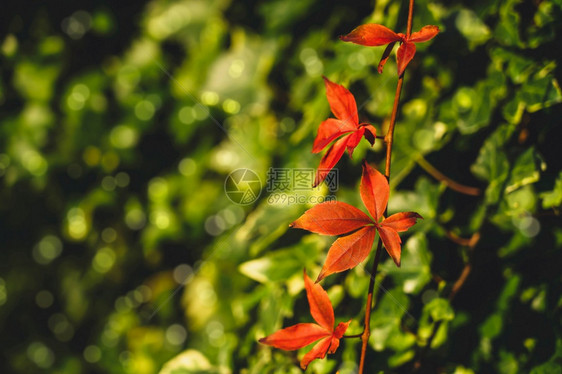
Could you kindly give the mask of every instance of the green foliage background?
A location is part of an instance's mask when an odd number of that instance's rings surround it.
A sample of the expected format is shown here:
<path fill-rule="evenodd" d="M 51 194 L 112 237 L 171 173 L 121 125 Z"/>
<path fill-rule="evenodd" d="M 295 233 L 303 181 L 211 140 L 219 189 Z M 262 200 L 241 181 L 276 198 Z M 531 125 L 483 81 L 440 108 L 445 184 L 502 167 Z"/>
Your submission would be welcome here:
<path fill-rule="evenodd" d="M 298 373 L 298 355 L 260 346 L 256 339 L 295 322 L 311 322 L 301 282 L 303 266 L 315 277 L 332 239 L 288 229 L 288 225 L 311 205 L 272 203 L 265 189 L 256 204 L 234 205 L 222 188 L 227 175 L 236 168 L 252 168 L 264 182 L 269 167 L 314 168 L 320 159 L 309 151 L 319 123 L 330 115 L 321 75 L 349 87 L 360 105 L 360 117 L 385 134 L 397 79 L 392 57 L 381 76 L 375 70 L 383 48 L 367 48 L 339 42 L 337 37 L 366 22 L 376 22 L 404 32 L 407 7 L 406 1 L 349 2 L 310 0 L 233 1 L 225 0 L 155 0 L 148 2 L 61 2 L 51 6 L 44 2 L 13 2 L 3 10 L 1 26 L 0 99 L 0 281 L 1 371 L 12 373 Z M 562 1 L 416 1 L 414 31 L 429 23 L 443 30 L 432 42 L 418 45 L 418 55 L 407 70 L 393 153 L 390 211 L 417 211 L 426 218 L 403 237 L 403 268 L 396 269 L 386 254 L 379 275 L 367 372 L 435 372 L 562 373 L 561 293 L 562 191 L 560 60 Z M 353 319 L 349 333 L 359 333 L 369 275 L 362 266 L 323 281 L 335 306 L 337 321 Z M 362 157 L 381 163 L 383 144 L 379 141 L 372 150 L 363 142 L 351 161 L 345 156 L 340 163 L 338 200 L 361 206 L 357 190 Z M 309 373 L 351 373 L 356 370 L 359 342 L 346 338 L 337 354 L 310 366 Z M 481 196 L 467 196 L 451 190 L 427 173 L 433 167 L 457 182 L 482 189 Z M 471 273 L 451 303 L 448 296 L 467 263 Z M 481 238 L 473 249 L 450 240 L 450 235 L 469 238 L 477 232 Z"/>

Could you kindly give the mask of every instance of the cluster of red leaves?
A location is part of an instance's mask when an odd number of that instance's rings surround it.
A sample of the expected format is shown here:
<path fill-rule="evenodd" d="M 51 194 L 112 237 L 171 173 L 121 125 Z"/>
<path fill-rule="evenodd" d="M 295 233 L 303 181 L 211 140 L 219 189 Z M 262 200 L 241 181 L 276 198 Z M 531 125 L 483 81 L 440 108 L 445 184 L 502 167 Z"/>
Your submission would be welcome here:
<path fill-rule="evenodd" d="M 343 86 L 332 82 L 324 76 L 327 98 L 332 112 L 337 119 L 330 118 L 322 122 L 319 127 L 317 136 L 313 144 L 312 152 L 317 153 L 321 151 L 328 145 L 338 138 L 328 150 L 321 160 L 315 179 L 313 187 L 315 187 L 323 181 L 331 170 L 337 163 L 347 148 L 350 157 L 363 136 L 373 145 L 376 137 L 376 130 L 372 125 L 365 123 L 359 123 L 356 101 L 351 93 Z"/>
<path fill-rule="evenodd" d="M 408 212 L 396 213 L 384 219 L 384 215 L 389 197 L 389 186 L 387 178 L 367 163 L 363 161 L 363 172 L 360 187 L 360 193 L 362 200 L 370 215 L 348 204 L 341 202 L 325 202 L 317 205 L 307 211 L 298 219 L 289 226 L 325 235 L 339 235 L 348 234 L 337 239 L 330 248 L 325 262 L 316 282 L 333 273 L 339 272 L 353 268 L 363 261 L 369 254 L 375 238 L 375 234 L 378 233 L 388 253 L 392 258 L 397 266 L 400 266 L 401 258 L 401 240 L 398 233 L 408 230 L 421 216 L 414 212 Z"/>
<path fill-rule="evenodd" d="M 404 212 L 385 217 L 389 194 L 389 185 L 386 177 L 364 161 L 360 190 L 361 198 L 370 215 L 344 202 L 328 202 L 317 204 L 289 226 L 325 235 L 343 235 L 332 244 L 322 269 L 314 284 L 304 271 L 305 287 L 311 314 L 316 323 L 301 323 L 285 328 L 259 340 L 263 344 L 286 350 L 296 350 L 315 342 L 314 347 L 301 359 L 300 366 L 304 369 L 314 360 L 335 352 L 350 322 L 340 323 L 334 328 L 335 319 L 332 305 L 326 291 L 317 283 L 328 275 L 350 269 L 361 263 L 370 254 L 377 232 L 387 251 L 398 267 L 401 262 L 401 240 L 398 233 L 406 231 L 423 217 L 414 212 Z M 352 94 L 344 87 L 331 81 L 324 77 L 328 101 L 332 112 L 336 118 L 329 118 L 321 123 L 313 145 L 312 153 L 318 153 L 332 144 L 321 160 L 314 182 L 314 187 L 322 182 L 347 149 L 350 157 L 363 136 L 373 145 L 376 138 L 376 130 L 371 124 L 359 122 L 356 102 Z M 397 52 L 398 75 L 401 76 L 416 52 L 415 43 L 430 41 L 440 30 L 437 26 L 425 26 L 419 31 L 407 36 L 377 24 L 366 24 L 339 38 L 344 41 L 367 46 L 379 46 L 388 44 L 377 67 L 380 74 L 396 42 L 402 43 Z"/>
<path fill-rule="evenodd" d="M 266 337 L 259 340 L 261 343 L 285 350 L 294 350 L 302 348 L 314 342 L 318 341 L 314 346 L 301 360 L 300 364 L 302 369 L 306 369 L 309 363 L 315 359 L 323 359 L 327 353 L 334 354 L 339 346 L 339 341 L 343 336 L 350 322 L 341 322 L 334 328 L 335 319 L 332 305 L 326 292 L 319 284 L 313 283 L 304 270 L 305 288 L 310 309 L 311 314 L 316 323 L 300 323 L 278 331 Z"/>
<path fill-rule="evenodd" d="M 358 27 L 348 34 L 340 37 L 342 41 L 353 43 L 366 46 L 380 46 L 388 44 L 381 58 L 378 68 L 379 73 L 382 73 L 383 68 L 396 42 L 402 43 L 397 51 L 397 57 L 398 75 L 401 76 L 409 63 L 413 58 L 416 52 L 416 48 L 415 43 L 425 42 L 430 40 L 440 32 L 438 26 L 429 25 L 425 26 L 419 31 L 413 33 L 408 37 L 401 33 L 396 33 L 383 25 L 375 24 L 366 24 Z"/>

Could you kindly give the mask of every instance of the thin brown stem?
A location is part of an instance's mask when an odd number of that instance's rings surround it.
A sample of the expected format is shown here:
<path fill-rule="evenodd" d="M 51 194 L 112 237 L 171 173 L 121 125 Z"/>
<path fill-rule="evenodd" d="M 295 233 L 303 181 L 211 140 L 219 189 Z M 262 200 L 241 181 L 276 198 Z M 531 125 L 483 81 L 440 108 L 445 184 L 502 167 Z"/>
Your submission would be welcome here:
<path fill-rule="evenodd" d="M 408 15 L 407 26 L 406 38 L 409 38 L 411 34 L 413 21 L 413 16 L 414 0 L 410 0 L 409 3 Z"/>
<path fill-rule="evenodd" d="M 481 191 L 479 188 L 467 186 L 457 182 L 451 179 L 442 173 L 432 165 L 422 156 L 418 155 L 415 160 L 423 169 L 437 180 L 443 183 L 448 187 L 458 192 L 468 195 L 477 196 L 481 195 Z"/>
<path fill-rule="evenodd" d="M 379 236 L 378 243 L 372 270 L 370 276 L 370 280 L 367 298 L 363 333 L 361 335 L 362 344 L 360 360 L 359 367 L 359 374 L 363 373 L 365 361 L 368 342 L 370 335 L 370 321 L 372 309 L 374 289 L 376 274 L 382 250 L 382 242 Z"/>
<path fill-rule="evenodd" d="M 382 250 L 382 241 L 379 235 L 378 242 L 372 269 L 370 279 L 365 310 L 365 316 L 364 329 L 361 335 L 362 344 L 359 368 L 358 374 L 363 374 L 364 370 L 368 342 L 370 335 L 370 322 L 373 303 L 373 298 L 375 281 Z M 392 147 L 394 136 L 394 132 L 398 111 L 400 96 L 403 84 L 404 72 L 398 79 L 393 106 L 389 127 L 384 139 L 387 146 L 386 151 L 385 175 L 388 180 L 390 179 L 390 171 Z M 412 31 L 414 0 L 409 0 L 409 6 L 406 36 L 409 37 Z"/>
<path fill-rule="evenodd" d="M 448 298 L 451 302 L 457 293 L 463 286 L 467 279 L 472 269 L 472 266 L 470 258 L 473 253 L 469 253 L 469 258 L 464 267 L 458 279 L 454 283 Z M 477 232 L 472 235 L 470 239 L 468 239 L 467 244 L 469 251 L 472 252 L 474 248 L 480 240 L 480 234 L 481 233 Z"/>
<path fill-rule="evenodd" d="M 451 230 L 447 230 L 445 234 L 451 240 L 456 243 L 460 245 L 469 247 L 471 249 L 476 245 L 480 238 L 480 233 L 478 232 L 474 233 L 470 238 L 463 238 L 459 236 Z"/>

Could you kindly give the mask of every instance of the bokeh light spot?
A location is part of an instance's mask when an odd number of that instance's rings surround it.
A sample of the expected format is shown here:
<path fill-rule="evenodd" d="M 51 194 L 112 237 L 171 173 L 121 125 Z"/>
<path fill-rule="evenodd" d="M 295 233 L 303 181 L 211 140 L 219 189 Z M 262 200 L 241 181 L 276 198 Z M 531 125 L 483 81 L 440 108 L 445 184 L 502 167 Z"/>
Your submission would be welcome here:
<path fill-rule="evenodd" d="M 197 165 L 195 161 L 193 159 L 189 158 L 185 158 L 180 161 L 178 168 L 181 174 L 185 176 L 189 176 L 193 175 L 196 171 L 197 169 Z"/>
<path fill-rule="evenodd" d="M 179 284 L 184 284 L 188 282 L 191 278 L 193 275 L 193 270 L 191 266 L 187 264 L 180 264 L 174 268 L 173 275 L 174 280 Z"/>
<path fill-rule="evenodd" d="M 113 249 L 109 247 L 103 247 L 98 250 L 92 261 L 92 266 L 97 272 L 101 273 L 105 273 L 110 270 L 113 266 L 116 260 L 116 255 Z"/>
<path fill-rule="evenodd" d="M 109 244 L 110 243 L 114 242 L 117 238 L 117 234 L 116 230 L 111 227 L 107 227 L 102 231 L 101 236 L 103 241 Z"/>
<path fill-rule="evenodd" d="M 90 363 L 95 363 L 99 361 L 101 359 L 102 353 L 99 347 L 95 345 L 90 345 L 85 348 L 83 352 L 83 356 L 86 361 Z"/>
<path fill-rule="evenodd" d="M 27 357 L 39 367 L 45 369 L 49 368 L 53 365 L 55 358 L 53 351 L 41 342 L 33 342 L 28 346 L 27 353 Z"/>
<path fill-rule="evenodd" d="M 179 110 L 178 115 L 179 120 L 184 124 L 192 124 L 195 120 L 194 112 L 191 106 L 184 106 Z"/>
<path fill-rule="evenodd" d="M 36 262 L 40 264 L 45 265 L 49 263 L 58 257 L 62 252 L 62 243 L 59 238 L 53 235 L 47 235 L 38 243 L 34 247 L 32 251 L 32 255 Z"/>
<path fill-rule="evenodd" d="M 226 99 L 223 103 L 223 110 L 227 113 L 231 114 L 235 114 L 239 112 L 240 110 L 240 104 L 239 102 L 232 99 Z"/>
<path fill-rule="evenodd" d="M 141 120 L 146 121 L 150 120 L 153 116 L 155 112 L 156 109 L 153 103 L 147 100 L 143 100 L 136 104 L 135 109 L 135 115 Z"/>
<path fill-rule="evenodd" d="M 115 182 L 119 188 L 120 187 L 123 188 L 129 185 L 130 181 L 130 179 L 129 175 L 125 172 L 120 172 L 116 174 L 115 178 Z"/>
<path fill-rule="evenodd" d="M 52 293 L 50 291 L 46 290 L 41 290 L 36 294 L 35 299 L 36 304 L 41 308 L 45 309 L 50 307 L 53 303 L 54 301 L 54 297 Z"/>
<path fill-rule="evenodd" d="M 216 92 L 208 91 L 207 92 L 203 92 L 201 95 L 201 100 L 204 105 L 208 105 L 210 106 L 218 104 L 219 100 L 219 96 Z"/>
<path fill-rule="evenodd" d="M 111 130 L 110 136 L 110 140 L 112 145 L 117 148 L 124 149 L 132 147 L 137 144 L 138 138 L 138 134 L 137 130 L 130 126 L 126 125 L 118 125 Z"/>
<path fill-rule="evenodd" d="M 229 68 L 228 73 L 232 78 L 239 78 L 242 74 L 243 73 L 245 68 L 245 64 L 243 60 L 239 59 L 234 59 L 236 60 L 233 60 Z"/>
<path fill-rule="evenodd" d="M 133 208 L 126 212 L 125 221 L 126 225 L 131 229 L 135 230 L 139 230 L 143 228 L 145 226 L 146 222 L 146 216 L 142 210 L 137 208 Z"/>
<path fill-rule="evenodd" d="M 180 345 L 184 343 L 187 337 L 187 333 L 186 329 L 182 326 L 178 324 L 173 324 L 166 329 L 165 337 L 168 342 L 173 345 Z"/>

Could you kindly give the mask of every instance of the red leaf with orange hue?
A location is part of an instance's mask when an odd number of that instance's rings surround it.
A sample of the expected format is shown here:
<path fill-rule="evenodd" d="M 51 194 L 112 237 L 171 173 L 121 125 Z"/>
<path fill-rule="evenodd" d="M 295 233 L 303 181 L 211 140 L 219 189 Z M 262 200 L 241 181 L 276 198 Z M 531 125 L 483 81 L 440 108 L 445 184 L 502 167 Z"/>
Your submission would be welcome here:
<path fill-rule="evenodd" d="M 347 122 L 352 125 L 358 124 L 358 117 L 356 101 L 351 93 L 344 87 L 331 81 L 325 77 L 323 77 L 326 87 L 327 97 L 332 113 L 340 120 Z"/>
<path fill-rule="evenodd" d="M 305 288 L 312 316 L 317 323 L 301 323 L 285 328 L 259 340 L 259 342 L 265 344 L 278 348 L 286 350 L 294 350 L 302 348 L 316 341 L 318 341 L 315 345 L 301 360 L 300 364 L 302 369 L 306 369 L 309 363 L 315 359 L 325 357 L 327 353 L 333 354 L 339 346 L 339 341 L 343 336 L 350 322 L 340 323 L 334 329 L 334 314 L 332 305 L 326 292 L 319 284 L 315 284 L 307 275 L 305 270 L 304 274 Z"/>
<path fill-rule="evenodd" d="M 388 253 L 395 263 L 398 268 L 401 264 L 401 240 L 399 236 L 397 231 L 389 227 L 379 226 L 377 229 L 382 241 L 384 246 Z"/>
<path fill-rule="evenodd" d="M 327 255 L 325 262 L 316 282 L 320 281 L 327 276 L 333 273 L 340 272 L 353 268 L 363 261 L 369 254 L 375 238 L 376 230 L 375 226 L 366 226 L 351 234 L 338 238 L 332 245 Z"/>
<path fill-rule="evenodd" d="M 439 32 L 440 31 L 438 27 L 439 26 L 430 25 L 426 25 L 419 31 L 415 32 L 411 34 L 409 39 L 408 40 L 415 43 L 424 42 L 428 41 L 435 37 Z"/>
<path fill-rule="evenodd" d="M 401 262 L 401 240 L 398 232 L 406 231 L 422 217 L 414 212 L 407 212 L 397 213 L 385 218 L 384 217 L 389 197 L 390 190 L 387 178 L 374 168 L 364 161 L 360 189 L 360 194 L 363 202 L 372 217 L 370 217 L 358 209 L 348 204 L 340 202 L 327 202 L 319 204 L 305 212 L 301 217 L 291 224 L 291 227 L 304 229 L 313 232 L 326 235 L 343 235 L 336 240 L 330 248 L 324 264 L 316 282 L 333 273 L 344 271 L 353 268 L 363 261 L 369 255 L 377 231 L 387 251 L 398 267 Z"/>
<path fill-rule="evenodd" d="M 370 218 L 360 210 L 344 202 L 325 202 L 316 205 L 307 211 L 298 219 L 291 224 L 290 227 L 303 229 L 309 231 L 325 235 L 339 235 L 356 230 L 370 223 Z"/>
<path fill-rule="evenodd" d="M 397 63 L 398 75 L 401 76 L 409 63 L 414 57 L 416 50 L 415 43 L 425 42 L 430 40 L 439 33 L 439 27 L 432 25 L 425 26 L 420 30 L 413 33 L 408 37 L 401 33 L 396 33 L 383 25 L 375 24 L 365 24 L 356 28 L 348 34 L 340 37 L 340 40 L 366 46 L 380 46 L 388 44 L 381 58 L 378 68 L 378 72 L 382 73 L 385 64 L 396 42 L 400 42 L 401 44 L 397 52 Z"/>
<path fill-rule="evenodd" d="M 332 306 L 327 293 L 319 284 L 313 283 L 311 279 L 307 275 L 304 271 L 305 288 L 310 309 L 310 313 L 315 321 L 326 330 L 332 330 L 334 325 L 334 314 Z"/>
<path fill-rule="evenodd" d="M 313 153 L 318 153 L 324 149 L 330 143 L 340 136 L 346 133 L 352 132 L 356 129 L 353 125 L 346 121 L 336 120 L 338 119 L 329 118 L 321 123 L 319 127 L 317 136 L 313 144 Z"/>
<path fill-rule="evenodd" d="M 418 221 L 416 220 L 422 218 L 418 213 L 412 212 L 403 212 L 401 213 L 397 213 L 390 216 L 385 219 L 381 224 L 381 226 L 390 227 L 398 232 L 402 232 L 406 231 Z"/>
<path fill-rule="evenodd" d="M 270 345 L 283 350 L 296 350 L 310 344 L 319 339 L 330 336 L 330 332 L 317 324 L 313 323 L 299 323 L 299 324 L 288 327 L 259 340 L 260 343 Z"/>
<path fill-rule="evenodd" d="M 385 26 L 378 24 L 366 24 L 358 27 L 345 36 L 340 36 L 340 40 L 357 44 L 368 46 L 382 46 L 393 42 L 402 41 L 402 37 L 401 36 Z"/>
<path fill-rule="evenodd" d="M 318 185 L 324 180 L 331 170 L 337 163 L 345 151 L 349 139 L 347 135 L 340 139 L 335 142 L 328 150 L 321 160 L 317 171 L 315 176 L 315 180 L 313 186 L 314 188 Z"/>
<path fill-rule="evenodd" d="M 416 51 L 416 47 L 414 43 L 406 41 L 401 44 L 397 51 L 397 62 L 398 73 L 399 77 L 405 70 L 407 66 L 414 57 Z"/>
<path fill-rule="evenodd" d="M 360 192 L 362 200 L 365 206 L 376 221 L 379 221 L 386 209 L 389 196 L 390 190 L 386 177 L 379 172 L 364 161 L 362 166 L 363 170 L 360 188 Z"/>
<path fill-rule="evenodd" d="M 316 359 L 324 359 L 332 343 L 332 337 L 326 337 L 319 341 L 309 352 L 305 354 L 301 360 L 300 365 L 304 371 L 310 363 L 312 361 Z"/>
<path fill-rule="evenodd" d="M 356 102 L 352 94 L 343 86 L 335 83 L 324 77 L 327 98 L 332 112 L 337 119 L 327 119 L 320 124 L 317 135 L 314 141 L 312 152 L 316 154 L 337 139 L 322 158 L 314 180 L 313 187 L 315 187 L 323 181 L 342 156 L 346 148 L 351 158 L 354 149 L 355 149 L 363 136 L 373 145 L 376 137 L 376 130 L 372 125 L 364 123 L 359 123 Z"/>

